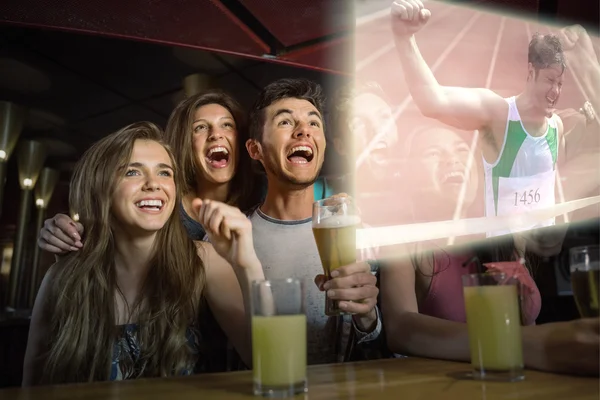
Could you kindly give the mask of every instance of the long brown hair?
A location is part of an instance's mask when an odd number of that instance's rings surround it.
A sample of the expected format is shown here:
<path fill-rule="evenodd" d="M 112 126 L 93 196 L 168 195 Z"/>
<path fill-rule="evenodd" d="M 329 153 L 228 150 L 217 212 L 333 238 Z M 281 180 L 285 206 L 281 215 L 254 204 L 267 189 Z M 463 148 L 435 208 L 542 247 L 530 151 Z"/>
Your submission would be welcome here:
<path fill-rule="evenodd" d="M 198 108 L 211 104 L 218 104 L 230 112 L 236 124 L 237 138 L 237 165 L 235 173 L 230 184 L 226 203 L 238 207 L 245 212 L 259 203 L 262 195 L 256 174 L 251 170 L 251 160 L 245 147 L 246 140 L 248 139 L 247 120 L 246 114 L 238 102 L 231 95 L 219 90 L 210 90 L 192 96 L 181 102 L 172 112 L 165 131 L 165 139 L 172 148 L 179 162 L 184 185 L 184 193 L 196 192 L 198 170 L 200 167 L 193 146 L 193 131 L 192 127 L 195 113 Z"/>
<path fill-rule="evenodd" d="M 162 141 L 162 130 L 150 122 L 140 122 L 126 127 L 104 138 L 88 149 L 76 166 L 71 182 L 69 200 L 71 209 L 76 210 L 85 229 L 83 248 L 64 257 L 57 263 L 49 303 L 53 305 L 50 344 L 43 379 L 44 383 L 57 383 L 105 380 L 109 378 L 114 342 L 118 338 L 119 327 L 115 326 L 115 295 L 119 290 L 116 283 L 114 238 L 111 226 L 111 198 L 125 167 L 129 162 L 135 140 L 152 140 L 164 145 L 176 169 L 171 151 Z M 204 270 L 193 243 L 187 236 L 178 213 L 174 211 L 165 225 L 157 234 L 148 274 L 137 302 L 130 308 L 137 318 L 140 352 L 139 365 L 129 367 L 133 376 L 166 376 L 179 373 L 193 364 L 193 357 L 186 340 L 186 330 L 196 319 L 196 303 L 201 294 L 204 282 Z M 181 176 L 175 169 L 177 199 L 181 198 Z"/>

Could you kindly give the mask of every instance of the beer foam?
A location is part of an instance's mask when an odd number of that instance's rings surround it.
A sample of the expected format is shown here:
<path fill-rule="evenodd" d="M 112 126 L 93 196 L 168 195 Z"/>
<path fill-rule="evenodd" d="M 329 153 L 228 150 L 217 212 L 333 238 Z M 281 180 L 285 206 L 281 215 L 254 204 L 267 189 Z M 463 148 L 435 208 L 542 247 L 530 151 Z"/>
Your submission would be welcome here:
<path fill-rule="evenodd" d="M 314 228 L 326 228 L 324 229 L 338 228 L 357 225 L 361 223 L 361 217 L 353 215 L 352 216 L 344 215 L 335 215 L 323 219 L 317 224 L 313 223 Z"/>

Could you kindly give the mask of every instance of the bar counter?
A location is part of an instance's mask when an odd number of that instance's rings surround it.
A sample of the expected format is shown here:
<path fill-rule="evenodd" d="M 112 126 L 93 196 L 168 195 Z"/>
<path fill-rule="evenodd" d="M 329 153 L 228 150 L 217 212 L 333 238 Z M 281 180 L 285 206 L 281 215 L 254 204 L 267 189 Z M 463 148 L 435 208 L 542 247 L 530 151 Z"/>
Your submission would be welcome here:
<path fill-rule="evenodd" d="M 295 399 L 326 399 L 431 400 L 438 399 L 451 400 L 540 399 L 599 400 L 599 379 L 550 374 L 527 370 L 523 381 L 511 383 L 473 381 L 459 378 L 463 372 L 469 372 L 470 364 L 418 358 L 404 358 L 342 364 L 312 366 L 308 368 L 309 391 L 305 394 L 297 395 Z M 206 374 L 187 377 L 156 379 L 145 379 L 121 382 L 110 382 L 41 387 L 24 389 L 16 388 L 0 390 L 0 400 L 73 400 L 77 399 L 144 400 L 173 399 L 181 400 L 216 399 L 226 400 L 260 398 L 252 395 L 252 376 L 250 371 L 230 373 Z"/>

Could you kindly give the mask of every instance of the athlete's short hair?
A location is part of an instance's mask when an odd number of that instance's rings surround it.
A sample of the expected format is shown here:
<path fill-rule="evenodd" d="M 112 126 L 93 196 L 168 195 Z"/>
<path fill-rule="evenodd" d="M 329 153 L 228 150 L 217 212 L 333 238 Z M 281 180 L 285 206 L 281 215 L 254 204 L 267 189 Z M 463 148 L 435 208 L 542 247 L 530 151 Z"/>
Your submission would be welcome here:
<path fill-rule="evenodd" d="M 528 55 L 528 62 L 532 64 L 536 72 L 536 77 L 538 71 L 557 64 L 561 66 L 563 73 L 566 66 L 565 58 L 561 42 L 556 34 L 548 34 L 544 35 L 539 33 L 535 33 L 532 38 L 529 44 Z"/>

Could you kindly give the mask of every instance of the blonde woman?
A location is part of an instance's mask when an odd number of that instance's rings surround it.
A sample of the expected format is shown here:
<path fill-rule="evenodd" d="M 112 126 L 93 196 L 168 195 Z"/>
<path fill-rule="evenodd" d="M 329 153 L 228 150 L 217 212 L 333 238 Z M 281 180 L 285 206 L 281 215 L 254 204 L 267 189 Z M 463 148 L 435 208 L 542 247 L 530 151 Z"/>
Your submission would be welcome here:
<path fill-rule="evenodd" d="M 200 300 L 206 299 L 219 323 L 246 363 L 251 357 L 242 291 L 246 292 L 249 280 L 262 278 L 262 268 L 254 252 L 250 223 L 239 209 L 214 201 L 193 200 L 192 205 L 212 243 L 194 243 L 187 235 L 175 210 L 181 202 L 181 176 L 168 147 L 163 143 L 161 129 L 150 123 L 137 123 L 129 126 L 99 141 L 89 149 L 78 163 L 71 182 L 70 206 L 77 210 L 86 229 L 82 249 L 63 256 L 49 271 L 43 281 L 34 306 L 24 368 L 24 385 L 112 380 L 190 374 L 202 353 L 198 325 Z"/>

